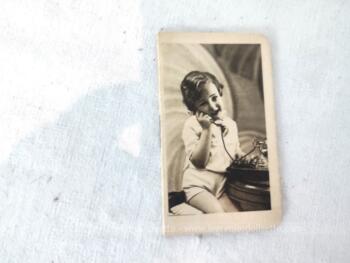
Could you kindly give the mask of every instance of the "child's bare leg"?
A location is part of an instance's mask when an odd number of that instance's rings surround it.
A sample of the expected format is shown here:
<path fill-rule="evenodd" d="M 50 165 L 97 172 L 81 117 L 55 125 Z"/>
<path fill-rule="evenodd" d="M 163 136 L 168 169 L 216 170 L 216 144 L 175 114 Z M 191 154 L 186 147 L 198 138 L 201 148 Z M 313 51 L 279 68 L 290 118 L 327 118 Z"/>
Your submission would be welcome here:
<path fill-rule="evenodd" d="M 239 209 L 229 198 L 225 192 L 219 199 L 218 201 L 219 201 L 225 212 L 238 212 L 239 210 Z"/>
<path fill-rule="evenodd" d="M 204 212 L 205 213 L 221 213 L 225 212 L 223 208 L 217 198 L 209 192 L 207 191 L 202 191 L 190 199 L 189 202 L 190 205 Z"/>

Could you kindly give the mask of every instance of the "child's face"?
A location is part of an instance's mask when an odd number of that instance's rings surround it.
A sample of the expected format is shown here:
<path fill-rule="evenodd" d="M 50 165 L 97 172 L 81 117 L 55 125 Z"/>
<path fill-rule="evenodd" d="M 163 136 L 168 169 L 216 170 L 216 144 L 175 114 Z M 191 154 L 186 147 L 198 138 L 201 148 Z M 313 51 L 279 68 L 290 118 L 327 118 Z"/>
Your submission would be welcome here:
<path fill-rule="evenodd" d="M 198 111 L 202 112 L 211 116 L 214 120 L 223 118 L 222 117 L 224 107 L 222 99 L 219 93 L 217 88 L 213 83 L 209 82 L 205 84 L 205 85 L 201 90 L 200 94 L 200 98 L 196 101 L 195 105 L 197 110 Z"/>

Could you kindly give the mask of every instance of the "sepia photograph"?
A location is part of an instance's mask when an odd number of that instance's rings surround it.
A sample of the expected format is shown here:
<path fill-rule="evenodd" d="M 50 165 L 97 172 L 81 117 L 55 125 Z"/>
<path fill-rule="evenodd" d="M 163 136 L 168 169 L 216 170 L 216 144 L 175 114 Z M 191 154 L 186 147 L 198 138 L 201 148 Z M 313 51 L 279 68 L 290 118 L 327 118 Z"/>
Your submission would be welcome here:
<path fill-rule="evenodd" d="M 160 102 L 163 202 L 164 234 L 213 232 L 226 230 L 231 231 L 261 229 L 275 226 L 280 220 L 281 208 L 273 100 L 270 54 L 267 41 L 263 36 L 248 34 L 216 33 L 159 33 L 158 45 Z"/>

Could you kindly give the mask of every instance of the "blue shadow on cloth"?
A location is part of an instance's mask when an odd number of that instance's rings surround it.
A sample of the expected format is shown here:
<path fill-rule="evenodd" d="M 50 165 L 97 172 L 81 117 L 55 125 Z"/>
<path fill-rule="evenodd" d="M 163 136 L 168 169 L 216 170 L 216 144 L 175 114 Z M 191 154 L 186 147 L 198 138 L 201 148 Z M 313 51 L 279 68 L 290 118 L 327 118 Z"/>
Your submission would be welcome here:
<path fill-rule="evenodd" d="M 0 171 L 3 187 L 2 193 L 3 209 L 2 221 L 13 219 L 4 223 L 9 227 L 9 236 L 17 234 L 16 226 L 20 225 L 22 234 L 28 236 L 34 244 L 43 240 L 58 242 L 79 237 L 83 240 L 94 236 L 94 232 L 99 236 L 118 237 L 120 241 L 126 238 L 141 238 L 145 231 L 159 234 L 161 225 L 160 158 L 158 100 L 145 95 L 139 88 L 130 85 L 126 87 L 113 87 L 100 89 L 79 99 L 67 112 L 62 113 L 56 121 L 37 130 L 19 142 L 14 148 L 7 162 L 0 166 Z M 120 136 L 126 128 L 135 125 L 139 130 L 139 153 L 133 155 L 121 149 L 118 143 Z M 10 214 L 19 211 L 18 207 L 22 207 L 20 215 L 14 217 Z M 78 235 L 75 231 L 80 231 Z"/>

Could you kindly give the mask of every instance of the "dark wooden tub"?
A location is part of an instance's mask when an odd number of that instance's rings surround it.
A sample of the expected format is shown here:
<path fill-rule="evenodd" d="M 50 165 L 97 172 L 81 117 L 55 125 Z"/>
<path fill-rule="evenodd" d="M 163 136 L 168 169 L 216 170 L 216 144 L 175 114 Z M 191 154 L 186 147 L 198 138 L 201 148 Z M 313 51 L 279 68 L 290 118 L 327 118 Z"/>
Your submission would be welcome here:
<path fill-rule="evenodd" d="M 270 198 L 269 177 L 269 173 L 268 169 L 260 168 L 261 169 L 241 168 L 230 168 L 227 173 L 227 177 L 226 192 L 229 197 L 233 202 L 239 206 L 242 211 L 270 210 L 271 208 Z"/>

